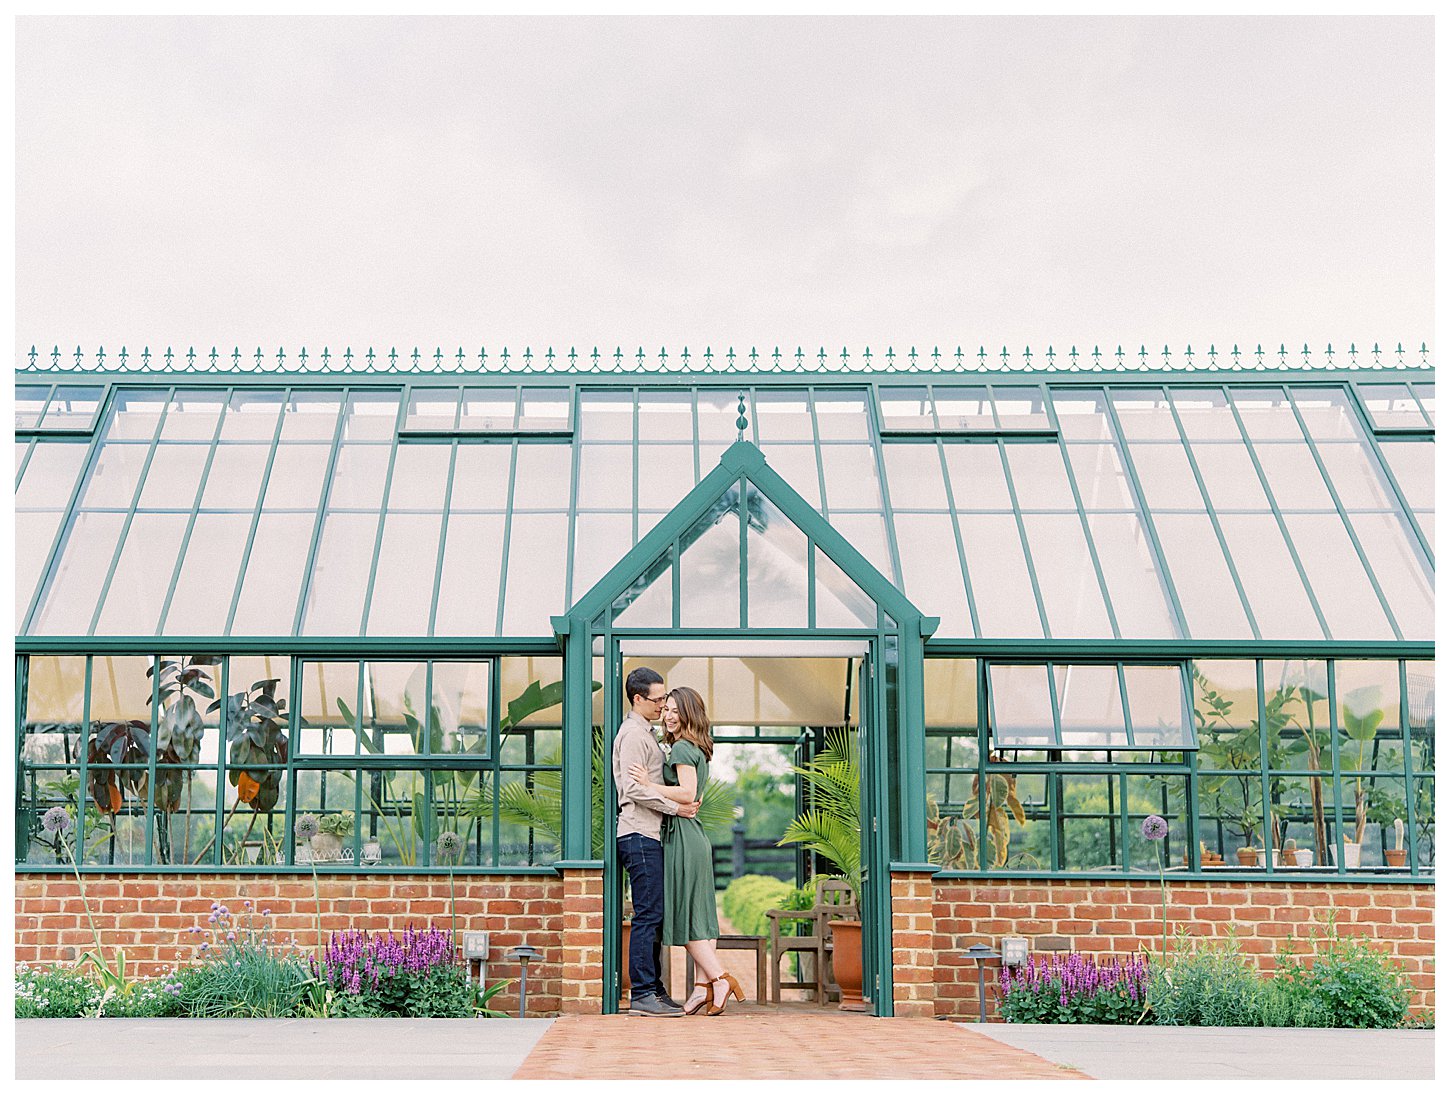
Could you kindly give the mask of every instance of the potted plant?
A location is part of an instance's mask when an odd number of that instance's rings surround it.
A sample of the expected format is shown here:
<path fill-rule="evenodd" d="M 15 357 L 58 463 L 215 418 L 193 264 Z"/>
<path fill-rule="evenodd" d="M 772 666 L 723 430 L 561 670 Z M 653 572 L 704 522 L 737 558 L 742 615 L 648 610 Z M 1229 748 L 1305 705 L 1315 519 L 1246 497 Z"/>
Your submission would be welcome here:
<path fill-rule="evenodd" d="M 795 773 L 804 779 L 810 789 L 812 805 L 789 825 L 778 845 L 798 844 L 834 862 L 851 888 L 857 909 L 861 909 L 861 855 L 860 776 L 859 753 L 854 735 L 841 729 L 827 734 L 825 748 L 807 765 L 794 767 Z M 863 995 L 861 921 L 838 919 L 831 921 L 835 978 L 841 989 L 841 1010 L 862 1011 L 867 1008 Z"/>
<path fill-rule="evenodd" d="M 328 814 L 320 819 L 318 832 L 309 839 L 314 859 L 326 861 L 340 859 L 343 841 L 352 834 L 354 826 L 352 811 L 341 811 L 334 814 Z"/>
<path fill-rule="evenodd" d="M 1395 868 L 1403 868 L 1406 864 L 1407 851 L 1404 845 L 1404 819 L 1396 817 L 1393 822 L 1395 837 L 1395 847 L 1383 849 L 1386 865 Z"/>

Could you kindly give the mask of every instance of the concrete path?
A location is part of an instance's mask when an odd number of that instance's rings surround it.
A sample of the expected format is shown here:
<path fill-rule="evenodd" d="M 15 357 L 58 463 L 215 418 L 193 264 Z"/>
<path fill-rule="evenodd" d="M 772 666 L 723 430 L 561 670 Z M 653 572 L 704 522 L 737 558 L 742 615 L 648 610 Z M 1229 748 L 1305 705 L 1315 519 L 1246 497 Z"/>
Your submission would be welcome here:
<path fill-rule="evenodd" d="M 1367 1080 L 1375 1081 L 1428 1080 L 1434 1076 L 1434 1031 L 1253 1028 L 1202 1028 L 966 1023 L 960 1027 L 1102 1080 L 1206 1079 Z"/>
<path fill-rule="evenodd" d="M 215 1080 L 219 1077 L 255 1076 L 264 1078 L 263 1087 L 273 1080 L 316 1079 L 509 1079 L 555 1020 L 545 1019 L 333 1019 L 329 1020 L 235 1019 L 16 1019 L 16 1080 Z"/>

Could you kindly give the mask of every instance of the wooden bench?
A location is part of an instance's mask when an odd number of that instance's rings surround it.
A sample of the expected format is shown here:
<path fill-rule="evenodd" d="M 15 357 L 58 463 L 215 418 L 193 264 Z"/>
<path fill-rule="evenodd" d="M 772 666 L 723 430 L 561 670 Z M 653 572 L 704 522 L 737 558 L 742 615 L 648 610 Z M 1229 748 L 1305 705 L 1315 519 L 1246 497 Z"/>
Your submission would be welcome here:
<path fill-rule="evenodd" d="M 756 999 L 759 1004 L 767 1003 L 765 986 L 767 975 L 767 940 L 763 935 L 721 935 L 716 941 L 717 950 L 755 951 L 756 957 Z M 695 980 L 694 963 L 693 958 L 686 952 L 685 970 L 686 996 L 693 990 Z"/>

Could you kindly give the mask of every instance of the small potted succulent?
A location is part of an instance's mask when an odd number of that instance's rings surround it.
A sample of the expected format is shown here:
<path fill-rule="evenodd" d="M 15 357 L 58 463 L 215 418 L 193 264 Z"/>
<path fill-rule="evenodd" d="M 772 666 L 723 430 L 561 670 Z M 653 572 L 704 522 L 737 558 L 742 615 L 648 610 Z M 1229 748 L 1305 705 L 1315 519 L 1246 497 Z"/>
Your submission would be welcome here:
<path fill-rule="evenodd" d="M 1404 842 L 1404 821 L 1400 818 L 1394 818 L 1395 848 L 1385 848 L 1383 853 L 1387 866 L 1394 868 L 1403 868 L 1406 864 L 1407 851 Z"/>
<path fill-rule="evenodd" d="M 310 838 L 310 843 L 315 859 L 323 861 L 336 860 L 340 858 L 343 842 L 352 834 L 354 825 L 352 811 L 341 811 L 321 818 L 318 824 L 318 832 Z"/>

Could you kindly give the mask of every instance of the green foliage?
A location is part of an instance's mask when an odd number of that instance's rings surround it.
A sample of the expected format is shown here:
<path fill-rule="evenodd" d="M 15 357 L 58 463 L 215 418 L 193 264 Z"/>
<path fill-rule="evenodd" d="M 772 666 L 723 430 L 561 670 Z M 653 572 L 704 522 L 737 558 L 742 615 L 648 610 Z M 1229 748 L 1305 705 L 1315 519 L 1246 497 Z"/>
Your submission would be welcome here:
<path fill-rule="evenodd" d="M 342 839 L 350 836 L 354 828 L 354 819 L 351 811 L 344 810 L 336 813 L 326 815 L 319 820 L 319 831 Z"/>
<path fill-rule="evenodd" d="M 284 731 L 287 725 L 286 699 L 275 696 L 279 678 L 257 681 L 246 691 L 227 696 L 228 780 L 238 791 L 239 802 L 245 802 L 257 813 L 272 811 L 277 804 L 283 772 L 277 769 L 247 769 L 248 765 L 285 765 L 288 757 L 288 740 Z M 208 711 L 218 709 L 223 701 L 217 700 L 209 707 Z"/>
<path fill-rule="evenodd" d="M 297 956 L 274 953 L 271 949 L 236 943 L 198 965 L 187 967 L 181 972 L 179 999 L 185 1015 L 205 1018 L 279 1018 L 296 1014 L 310 978 L 307 968 Z"/>
<path fill-rule="evenodd" d="M 1003 967 L 999 982 L 1003 991 L 1000 1011 L 1005 1021 L 1015 1023 L 1129 1024 L 1139 1022 L 1144 1012 L 1143 997 L 1149 974 L 1147 959 L 1138 956 L 1101 962 L 1090 955 L 1074 954 L 1035 957 L 1013 971 Z"/>
<path fill-rule="evenodd" d="M 1155 964 L 1148 986 L 1147 1001 L 1156 1022 L 1165 1025 L 1194 1026 L 1261 1026 L 1262 980 L 1232 934 L 1222 941 L 1193 940 L 1181 930 L 1166 965 Z"/>
<path fill-rule="evenodd" d="M 1280 975 L 1293 978 L 1302 992 L 1318 1002 L 1323 1011 L 1333 1017 L 1334 1026 L 1357 1028 L 1391 1028 L 1403 1025 L 1409 1014 L 1409 990 L 1400 965 L 1362 938 L 1339 936 L 1333 918 L 1329 916 L 1311 965 L 1296 969 L 1281 961 Z"/>
<path fill-rule="evenodd" d="M 794 892 L 794 888 L 787 883 L 773 877 L 761 875 L 745 875 L 732 881 L 722 894 L 721 909 L 738 933 L 750 935 L 768 935 L 769 923 L 766 914 L 767 910 L 784 907 L 782 903 Z"/>
<path fill-rule="evenodd" d="M 794 775 L 788 769 L 780 773 L 753 761 L 744 765 L 738 770 L 733 784 L 735 797 L 743 807 L 747 839 L 776 839 L 794 817 Z M 776 757 L 788 758 L 794 751 L 794 746 L 777 745 L 769 748 Z"/>
<path fill-rule="evenodd" d="M 21 963 L 15 970 L 15 1018 L 73 1018 L 94 1015 L 101 1004 L 102 990 L 94 979 L 74 967 L 60 966 L 28 966 Z"/>
<path fill-rule="evenodd" d="M 835 863 L 852 889 L 859 908 L 862 878 L 861 865 L 860 763 L 856 737 L 847 730 L 834 730 L 827 733 L 825 748 L 807 765 L 794 767 L 794 772 L 805 780 L 809 788 L 812 805 L 792 822 L 777 844 L 782 845 L 797 843 Z"/>

